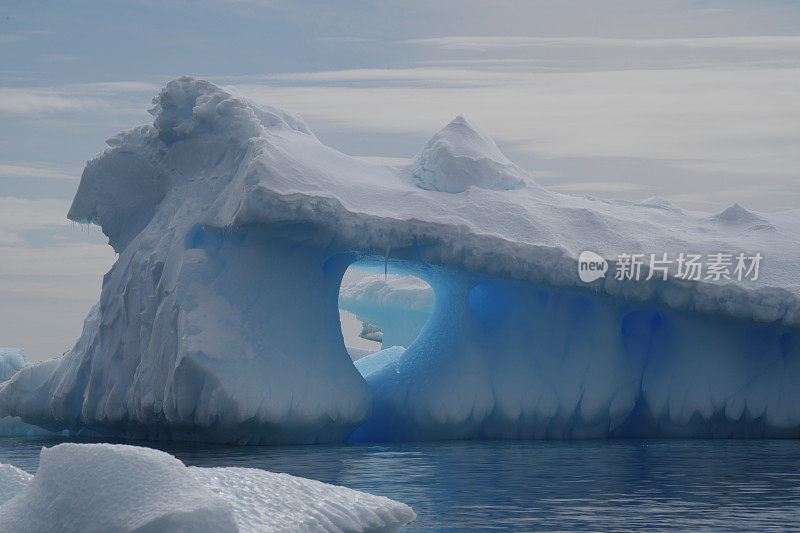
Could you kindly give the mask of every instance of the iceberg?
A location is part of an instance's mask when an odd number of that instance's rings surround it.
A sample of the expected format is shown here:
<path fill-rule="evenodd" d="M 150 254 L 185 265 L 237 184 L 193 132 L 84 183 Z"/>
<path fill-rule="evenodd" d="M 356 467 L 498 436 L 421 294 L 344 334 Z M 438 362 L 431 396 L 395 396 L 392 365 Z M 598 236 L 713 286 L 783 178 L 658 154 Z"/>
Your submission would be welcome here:
<path fill-rule="evenodd" d="M 0 383 L 8 380 L 23 368 L 29 365 L 26 352 L 20 348 L 0 348 Z M 50 436 L 55 433 L 42 428 L 23 422 L 18 416 L 0 416 L 0 436 Z"/>
<path fill-rule="evenodd" d="M 9 379 L 20 370 L 27 365 L 27 355 L 23 349 L 19 348 L 0 348 L 0 383 Z"/>
<path fill-rule="evenodd" d="M 366 321 L 362 321 L 362 329 L 359 335 L 360 338 L 374 342 L 383 342 L 384 334 L 383 330 L 379 327 Z"/>
<path fill-rule="evenodd" d="M 306 532 L 391 532 L 414 520 L 417 516 L 408 506 L 390 499 L 298 477 L 245 468 L 188 468 L 180 461 L 167 453 L 152 449 L 125 445 L 68 443 L 42 449 L 39 467 L 35 477 L 10 465 L 0 464 L 0 520 L 4 530 L 24 532 L 72 531 L 235 532 L 301 531 Z"/>
<path fill-rule="evenodd" d="M 0 506 L 0 522 L 7 531 L 207 531 L 234 532 L 238 530 L 230 505 L 193 477 L 182 463 L 166 453 L 146 448 L 103 444 L 73 444 L 69 443 L 41 449 L 38 472 L 23 485 L 15 495 Z"/>
<path fill-rule="evenodd" d="M 51 429 L 150 439 L 175 439 L 246 443 L 301 443 L 364 440 L 479 438 L 594 438 L 656 436 L 795 437 L 800 436 L 800 275 L 800 210 L 757 214 L 737 204 L 717 215 L 683 210 L 659 198 L 637 203 L 565 195 L 543 189 L 501 153 L 489 135 L 461 116 L 439 132 L 407 166 L 387 167 L 352 158 L 322 144 L 299 117 L 276 108 L 255 105 L 236 91 L 186 76 L 169 82 L 154 100 L 154 122 L 112 136 L 105 151 L 87 163 L 68 218 L 99 225 L 120 257 L 105 276 L 100 301 L 87 317 L 80 340 L 63 357 L 25 367 L 0 386 L 0 412 Z M 435 292 L 432 314 L 408 348 L 391 348 L 352 362 L 341 339 L 337 303 L 343 273 L 354 263 L 423 279 Z M 632 255 L 724 254 L 763 257 L 759 275 L 685 278 L 676 263 L 659 272 L 644 265 L 639 281 L 613 276 Z M 605 266 L 587 282 L 578 274 L 584 252 Z"/>

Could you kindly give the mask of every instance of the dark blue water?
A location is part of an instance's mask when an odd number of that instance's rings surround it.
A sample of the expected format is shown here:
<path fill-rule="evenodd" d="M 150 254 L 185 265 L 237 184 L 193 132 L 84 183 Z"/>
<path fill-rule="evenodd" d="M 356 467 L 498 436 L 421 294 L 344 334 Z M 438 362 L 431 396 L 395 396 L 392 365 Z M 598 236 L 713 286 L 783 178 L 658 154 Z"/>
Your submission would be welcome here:
<path fill-rule="evenodd" d="M 282 447 L 240 447 L 163 444 L 153 445 L 177 456 L 188 465 L 252 467 L 284 472 L 382 495 L 410 504 L 420 516 L 406 531 L 526 531 L 549 530 L 572 531 L 651 531 L 655 530 L 760 531 L 800 530 L 800 441 L 593 441 L 589 442 L 464 442 Z M 0 438 L 0 461 L 35 472 L 40 447 L 60 441 Z"/>

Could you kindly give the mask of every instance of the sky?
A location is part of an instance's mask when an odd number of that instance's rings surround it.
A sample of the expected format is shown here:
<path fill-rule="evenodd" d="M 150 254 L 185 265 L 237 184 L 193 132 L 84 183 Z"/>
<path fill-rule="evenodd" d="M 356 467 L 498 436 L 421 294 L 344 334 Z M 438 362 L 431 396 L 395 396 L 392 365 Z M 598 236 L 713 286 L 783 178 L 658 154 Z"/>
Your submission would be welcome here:
<path fill-rule="evenodd" d="M 245 0 L 52 2 L 5 0 L 0 6 L 0 346 L 24 347 L 33 361 L 59 355 L 75 343 L 88 310 L 98 300 L 102 277 L 116 257 L 98 228 L 71 224 L 65 217 L 86 161 L 104 149 L 104 140 L 120 130 L 153 120 L 147 112 L 152 98 L 169 79 L 189 74 L 234 87 L 257 102 L 289 109 L 302 115 L 321 141 L 351 155 L 398 165 L 412 156 L 432 134 L 461 112 L 491 133 L 503 151 L 543 186 L 566 193 L 639 200 L 658 195 L 687 209 L 716 212 L 736 201 L 756 211 L 800 209 L 800 2 L 778 1 L 462 1 L 295 1 Z"/>

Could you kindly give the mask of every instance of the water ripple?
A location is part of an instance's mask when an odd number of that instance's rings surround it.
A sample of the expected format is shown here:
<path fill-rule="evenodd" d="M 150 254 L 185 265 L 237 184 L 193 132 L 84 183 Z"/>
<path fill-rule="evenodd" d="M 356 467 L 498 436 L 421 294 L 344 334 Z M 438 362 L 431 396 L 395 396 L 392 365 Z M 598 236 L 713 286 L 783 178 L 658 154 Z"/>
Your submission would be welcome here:
<path fill-rule="evenodd" d="M 253 467 L 289 473 L 387 496 L 410 504 L 420 516 L 407 531 L 666 531 L 800 531 L 800 441 L 712 441 L 458 442 L 363 445 L 273 447 L 231 447 L 227 446 L 147 443 L 176 455 L 188 465 Z M 0 438 L 0 460 L 34 472 L 40 447 L 57 441 Z"/>

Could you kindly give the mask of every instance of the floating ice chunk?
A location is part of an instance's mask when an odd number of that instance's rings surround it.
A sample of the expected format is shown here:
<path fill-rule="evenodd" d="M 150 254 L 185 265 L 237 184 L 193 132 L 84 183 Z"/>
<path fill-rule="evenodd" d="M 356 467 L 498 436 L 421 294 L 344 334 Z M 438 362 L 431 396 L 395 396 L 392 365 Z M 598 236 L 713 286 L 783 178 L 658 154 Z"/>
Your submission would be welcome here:
<path fill-rule="evenodd" d="M 29 365 L 25 351 L 19 348 L 0 348 L 0 382 L 9 380 L 20 370 Z M 52 435 L 54 433 L 37 426 L 25 423 L 18 417 L 13 416 L 0 416 L 0 436 L 45 436 Z"/>
<path fill-rule="evenodd" d="M 192 532 L 391 532 L 412 521 L 417 516 L 408 506 L 390 499 L 316 481 L 254 469 L 238 468 L 186 468 L 179 460 L 161 451 L 133 446 L 102 444 L 63 444 L 42 449 L 39 468 L 35 476 L 9 465 L 0 464 L 0 522 L 4 531 L 35 532 L 75 531 L 88 532 L 120 531 Z"/>
<path fill-rule="evenodd" d="M 33 476 L 25 471 L 10 465 L 0 463 L 0 505 L 13 498 L 29 483 Z"/>
<path fill-rule="evenodd" d="M 415 519 L 416 515 L 410 507 L 390 499 L 342 487 L 280 473 L 244 468 L 193 468 L 189 469 L 199 481 L 232 504 L 234 515 L 242 532 L 296 531 L 301 532 L 387 532 L 394 531 Z"/>
<path fill-rule="evenodd" d="M 52 448 L 42 448 L 38 472 L 15 497 L 0 506 L 0 523 L 5 531 L 49 532 L 162 531 L 234 532 L 238 530 L 230 504 L 200 483 L 181 462 L 166 453 L 147 448 L 102 444 L 61 444 Z"/>
<path fill-rule="evenodd" d="M 363 322 L 360 337 L 366 340 L 377 342 L 383 342 L 383 332 L 381 328 L 375 325 L 368 322 Z"/>
<path fill-rule="evenodd" d="M 0 418 L 0 437 L 43 437 L 57 435 L 65 436 L 69 433 L 65 431 L 59 432 L 53 432 L 35 425 L 30 424 L 23 422 L 18 416 L 5 416 Z"/>

